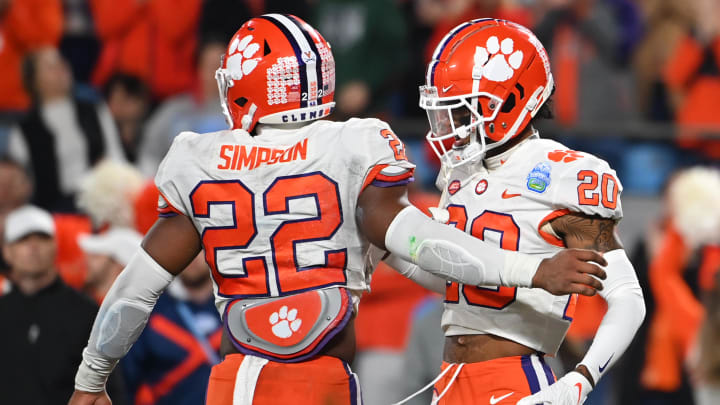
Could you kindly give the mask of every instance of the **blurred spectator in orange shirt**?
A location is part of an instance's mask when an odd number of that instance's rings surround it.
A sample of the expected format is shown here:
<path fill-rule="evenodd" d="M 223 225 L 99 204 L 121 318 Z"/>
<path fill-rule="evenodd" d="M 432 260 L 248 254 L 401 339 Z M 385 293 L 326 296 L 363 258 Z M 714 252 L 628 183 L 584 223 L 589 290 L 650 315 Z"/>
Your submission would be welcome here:
<path fill-rule="evenodd" d="M 156 99 L 162 99 L 189 89 L 193 78 L 193 59 L 196 43 L 197 23 L 202 1 L 198 0 L 91 0 L 90 3 L 102 49 L 92 80 L 96 86 L 101 86 L 116 72 L 132 74 L 142 78 L 149 86 Z"/>
<path fill-rule="evenodd" d="M 673 114 L 669 101 L 669 95 L 663 79 L 663 70 L 676 46 L 693 24 L 694 16 L 685 3 L 674 0 L 653 0 L 641 2 L 645 23 L 645 32 L 636 49 L 633 59 L 633 66 L 637 83 L 637 95 L 638 105 L 643 118 L 658 121 L 665 121 L 672 120 Z"/>
<path fill-rule="evenodd" d="M 26 52 L 44 46 L 57 44 L 61 36 L 63 18 L 60 0 L 0 0 L 0 79 L 0 111 L 23 111 L 30 105 L 30 100 L 23 87 L 21 76 L 21 65 Z"/>
<path fill-rule="evenodd" d="M 680 125 L 680 145 L 700 150 L 711 158 L 720 159 L 720 143 L 717 139 L 709 140 L 697 140 L 697 136 L 705 132 L 720 133 L 720 116 L 717 112 L 720 108 L 720 42 L 720 3 L 714 0 L 695 0 L 687 5 L 696 12 L 692 31 L 686 31 L 674 48 L 665 66 L 664 76 L 665 82 L 670 89 L 672 104 L 675 109 L 675 122 Z"/>
<path fill-rule="evenodd" d="M 630 77 L 625 70 L 621 69 L 623 61 L 622 54 L 623 48 L 628 42 L 619 19 L 610 1 L 592 0 L 558 0 L 549 3 L 553 5 L 538 22 L 533 29 L 539 40 L 545 45 L 550 57 L 556 88 L 554 96 L 554 110 L 557 122 L 565 126 L 572 126 L 581 123 L 595 123 L 610 120 L 620 121 L 633 118 L 635 107 Z"/>
<path fill-rule="evenodd" d="M 720 248 L 717 244 L 720 239 L 720 172 L 712 169 L 694 168 L 681 173 L 671 181 L 666 198 L 669 217 L 659 244 L 650 263 L 649 278 L 656 309 L 652 317 L 646 349 L 646 359 L 642 377 L 643 386 L 647 389 L 665 394 L 666 398 L 674 398 L 662 403 L 687 403 L 687 397 L 681 399 L 676 395 L 683 395 L 681 388 L 686 376 L 684 366 L 696 344 L 697 334 L 705 314 L 700 297 L 714 287 L 714 278 L 720 268 Z M 694 263 L 699 263 L 698 270 L 692 277 L 688 277 L 688 269 L 694 267 Z"/>
<path fill-rule="evenodd" d="M 128 263 L 142 242 L 142 235 L 132 229 L 126 228 L 112 228 L 108 231 L 98 234 L 88 234 L 82 235 L 77 239 L 85 255 L 88 269 L 84 289 L 100 305 L 117 277 Z"/>

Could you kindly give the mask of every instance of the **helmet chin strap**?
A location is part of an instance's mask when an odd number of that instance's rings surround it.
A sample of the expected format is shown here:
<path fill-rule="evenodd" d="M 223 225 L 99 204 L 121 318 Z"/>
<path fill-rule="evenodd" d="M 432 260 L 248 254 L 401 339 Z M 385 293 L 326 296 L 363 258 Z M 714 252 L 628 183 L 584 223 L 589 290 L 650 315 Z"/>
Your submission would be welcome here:
<path fill-rule="evenodd" d="M 485 148 L 484 138 L 480 133 L 478 126 L 476 125 L 468 129 L 466 136 L 470 136 L 470 142 L 463 151 L 463 159 L 478 161 L 482 160 L 483 156 L 484 155 L 479 152 Z M 471 100 L 471 104 L 474 111 L 478 111 L 479 97 L 473 97 Z M 478 86 L 479 88 L 479 80 L 473 80 L 473 86 L 474 92 Z M 471 114 L 471 124 L 473 124 L 479 119 L 473 114 Z"/>
<path fill-rule="evenodd" d="M 455 129 L 456 136 L 461 139 L 465 139 L 470 138 L 468 142 L 460 147 L 458 152 L 463 161 L 467 163 L 474 162 L 482 160 L 483 155 L 480 153 L 485 144 L 478 140 L 478 130 L 477 126 L 473 127 L 467 126 L 463 126 Z"/>
<path fill-rule="evenodd" d="M 482 155 L 472 156 L 479 153 L 482 147 L 476 142 L 471 142 L 462 150 L 463 160 L 467 160 L 478 161 L 482 159 Z"/>
<path fill-rule="evenodd" d="M 248 131 L 249 131 L 251 125 L 253 121 L 253 119 L 257 109 L 257 105 L 253 103 L 252 103 L 249 109 L 248 108 L 248 113 L 244 115 L 241 119 L 241 125 L 243 130 Z"/>
<path fill-rule="evenodd" d="M 476 126 L 470 129 L 470 141 L 468 147 L 464 150 L 463 154 L 465 158 L 473 162 L 477 162 L 481 161 L 484 157 L 485 143 L 484 137 L 480 133 L 480 129 Z"/>
<path fill-rule="evenodd" d="M 215 77 L 218 88 L 220 99 L 221 109 L 224 116 L 227 124 L 232 129 L 233 125 L 233 121 L 227 103 L 227 88 L 231 86 L 232 82 L 228 82 L 225 70 L 220 66 L 215 73 Z M 223 62 L 224 56 L 221 59 L 221 66 Z"/>
<path fill-rule="evenodd" d="M 461 158 L 462 164 L 473 163 L 481 161 L 484 155 L 483 151 L 485 147 L 484 139 L 477 124 L 483 125 L 477 122 L 480 120 L 473 114 L 471 114 L 471 120 L 469 124 L 454 128 L 455 136 L 460 139 L 464 140 L 469 138 L 468 142 L 461 146 L 457 152 Z M 478 99 L 477 97 L 472 97 L 471 104 L 474 111 L 477 111 Z"/>

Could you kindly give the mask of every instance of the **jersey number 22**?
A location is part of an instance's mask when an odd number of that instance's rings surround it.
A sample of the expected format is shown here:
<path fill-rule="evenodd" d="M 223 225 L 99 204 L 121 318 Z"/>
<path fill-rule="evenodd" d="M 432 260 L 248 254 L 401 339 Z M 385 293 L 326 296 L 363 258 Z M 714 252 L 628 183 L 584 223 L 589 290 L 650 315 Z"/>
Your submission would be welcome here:
<path fill-rule="evenodd" d="M 201 181 L 190 194 L 194 218 L 210 218 L 210 206 L 215 205 L 231 205 L 233 221 L 225 225 L 205 227 L 201 236 L 206 259 L 221 295 L 240 298 L 253 297 L 263 297 L 271 295 L 272 282 L 280 295 L 334 285 L 346 284 L 345 268 L 347 259 L 347 249 L 325 250 L 325 265 L 302 267 L 298 265 L 295 251 L 297 244 L 330 239 L 344 222 L 337 183 L 321 172 L 313 172 L 306 174 L 278 177 L 262 194 L 264 212 L 255 212 L 255 194 L 239 180 Z M 217 255 L 220 250 L 245 250 L 255 239 L 258 233 L 256 219 L 289 213 L 289 202 L 295 199 L 314 199 L 318 214 L 312 218 L 288 219 L 279 224 L 267 241 L 259 241 L 270 246 L 273 265 L 269 266 L 265 256 L 242 257 L 243 274 L 225 274 L 218 266 Z"/>

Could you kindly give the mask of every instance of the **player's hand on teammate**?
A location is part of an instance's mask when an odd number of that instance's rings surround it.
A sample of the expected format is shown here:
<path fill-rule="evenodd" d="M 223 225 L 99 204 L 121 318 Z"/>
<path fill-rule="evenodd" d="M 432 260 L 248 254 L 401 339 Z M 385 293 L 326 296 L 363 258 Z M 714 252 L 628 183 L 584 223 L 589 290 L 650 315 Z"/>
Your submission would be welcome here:
<path fill-rule="evenodd" d="M 516 405 L 535 405 L 539 404 L 546 405 L 576 405 L 583 404 L 592 387 L 586 377 L 578 372 L 574 371 L 567 374 L 551 385 L 543 389 L 532 395 L 523 398 L 518 401 Z"/>
<path fill-rule="evenodd" d="M 599 266 L 606 266 L 607 262 L 599 252 L 581 249 L 564 249 L 550 258 L 543 259 L 532 281 L 532 286 L 543 289 L 555 295 L 564 295 L 574 293 L 591 296 L 603 288 L 601 281 L 606 278 L 606 272 Z"/>
<path fill-rule="evenodd" d="M 68 403 L 68 405 L 113 405 L 108 395 L 105 391 L 101 392 L 94 393 L 76 390 L 75 390 L 73 394 Z"/>

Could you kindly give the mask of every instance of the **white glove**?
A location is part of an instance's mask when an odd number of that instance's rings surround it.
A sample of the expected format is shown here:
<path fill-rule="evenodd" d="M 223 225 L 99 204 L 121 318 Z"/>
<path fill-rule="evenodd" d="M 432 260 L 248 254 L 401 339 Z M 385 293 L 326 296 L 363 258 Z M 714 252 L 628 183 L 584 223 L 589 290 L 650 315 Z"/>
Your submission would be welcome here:
<path fill-rule="evenodd" d="M 592 389 L 590 382 L 580 373 L 574 371 L 567 374 L 553 384 L 532 395 L 523 398 L 517 402 L 517 405 L 534 405 L 539 404 L 562 405 L 576 405 L 583 404 L 589 393 Z"/>

